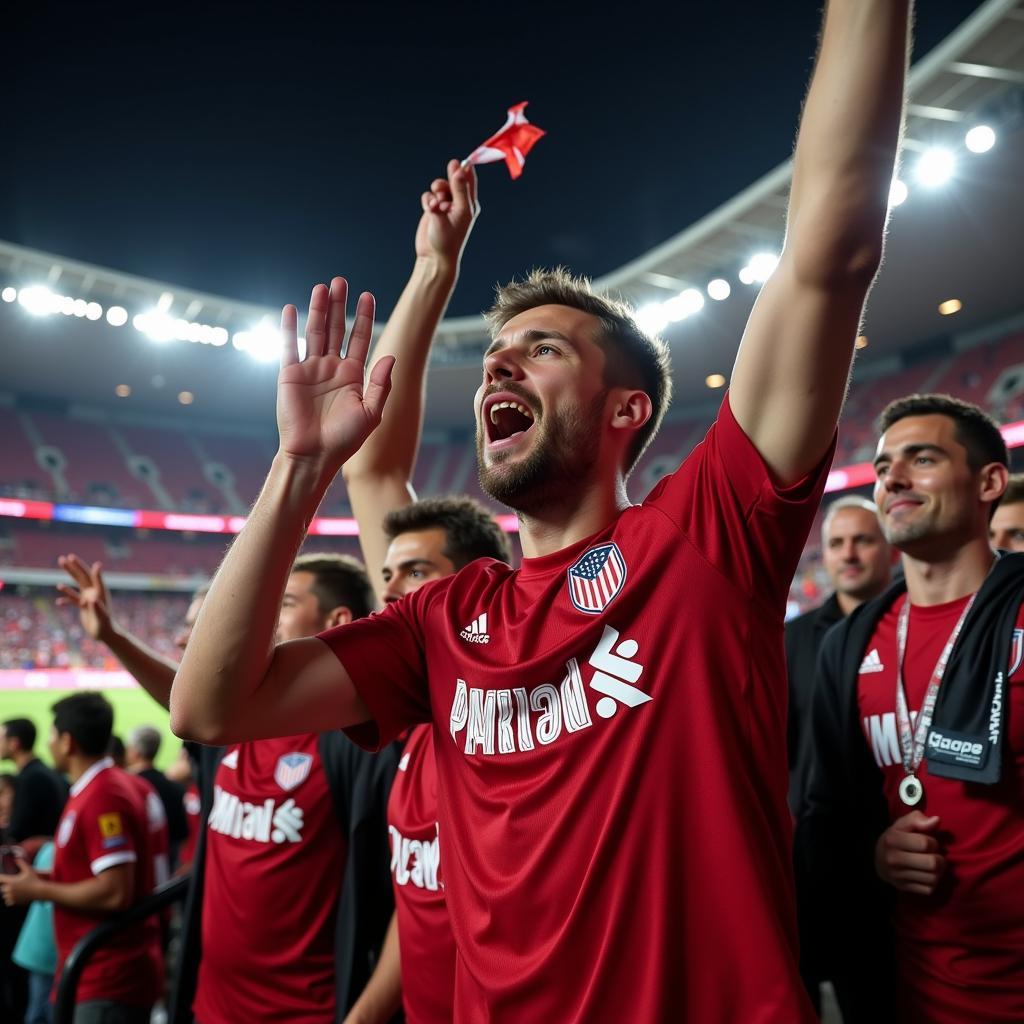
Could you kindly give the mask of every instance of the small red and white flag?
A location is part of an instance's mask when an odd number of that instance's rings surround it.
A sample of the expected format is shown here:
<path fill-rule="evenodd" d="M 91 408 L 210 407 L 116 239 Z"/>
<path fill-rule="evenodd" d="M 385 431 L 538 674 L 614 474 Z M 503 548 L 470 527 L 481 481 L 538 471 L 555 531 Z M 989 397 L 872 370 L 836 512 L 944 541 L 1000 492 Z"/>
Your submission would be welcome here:
<path fill-rule="evenodd" d="M 516 179 L 522 174 L 525 158 L 537 141 L 546 134 L 544 130 L 528 122 L 524 112 L 527 102 L 523 102 L 509 108 L 506 122 L 501 129 L 478 147 L 463 161 L 463 165 L 490 163 L 504 160 L 512 178 Z"/>

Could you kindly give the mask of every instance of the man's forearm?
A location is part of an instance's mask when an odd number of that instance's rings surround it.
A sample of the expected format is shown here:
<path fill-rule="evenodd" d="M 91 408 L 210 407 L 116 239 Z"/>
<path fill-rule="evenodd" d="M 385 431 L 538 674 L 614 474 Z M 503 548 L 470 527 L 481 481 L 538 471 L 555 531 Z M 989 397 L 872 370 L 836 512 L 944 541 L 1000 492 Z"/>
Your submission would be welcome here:
<path fill-rule="evenodd" d="M 125 909 L 129 905 L 126 895 L 120 886 L 113 885 L 105 872 L 97 876 L 77 882 L 67 883 L 59 883 L 40 878 L 36 884 L 35 900 L 49 901 L 60 907 L 71 910 L 96 913 L 113 913 Z"/>
<path fill-rule="evenodd" d="M 311 520 L 337 469 L 277 454 L 263 488 L 242 531 L 231 546 L 212 583 L 199 614 L 173 684 L 171 695 L 172 727 L 176 733 L 204 742 L 215 742 L 229 723 L 240 718 L 246 703 L 266 673 L 271 662 L 279 610 L 290 569 Z"/>
<path fill-rule="evenodd" d="M 384 1024 L 391 1019 L 402 1004 L 401 970 L 397 920 L 397 914 L 393 914 L 377 965 L 364 990 L 344 1020 L 343 1024 Z"/>
<path fill-rule="evenodd" d="M 104 642 L 125 668 L 156 702 L 165 708 L 169 707 L 171 688 L 177 668 L 174 663 L 162 657 L 138 639 L 115 624 L 111 624 L 110 634 L 103 637 Z"/>
<path fill-rule="evenodd" d="M 888 203 L 888 194 L 899 140 L 908 52 L 908 23 L 912 4 L 907 0 L 829 0 L 818 59 L 804 109 L 795 155 L 787 233 L 797 246 L 808 242 L 807 263 L 823 264 L 826 273 L 833 264 L 855 264 L 864 248 L 868 260 L 877 262 Z M 864 268 L 873 275 L 873 264 Z"/>

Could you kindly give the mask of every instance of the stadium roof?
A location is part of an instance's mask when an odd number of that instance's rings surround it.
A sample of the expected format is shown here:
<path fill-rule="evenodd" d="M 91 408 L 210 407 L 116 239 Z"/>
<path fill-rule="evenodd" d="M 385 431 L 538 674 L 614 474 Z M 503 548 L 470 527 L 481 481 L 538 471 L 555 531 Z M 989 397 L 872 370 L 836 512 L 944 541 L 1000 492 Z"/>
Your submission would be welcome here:
<path fill-rule="evenodd" d="M 910 199 L 894 211 L 886 262 L 871 300 L 865 330 L 870 343 L 864 361 L 875 364 L 907 347 L 956 332 L 955 342 L 966 344 L 977 329 L 1020 312 L 1019 267 L 1024 225 L 1024 200 L 1019 185 L 1024 159 L 1024 1 L 990 0 L 912 69 L 903 173 L 910 187 Z M 127 274 L 0 242 L 0 285 L 16 290 L 39 285 L 64 298 L 68 316 L 29 317 L 19 302 L 0 303 L 0 329 L 7 340 L 8 370 L 1 388 L 87 404 L 110 405 L 115 384 L 126 383 L 145 398 L 144 411 L 178 411 L 177 393 L 187 390 L 196 396 L 190 415 L 251 421 L 272 415 L 274 370 L 236 351 L 228 339 L 241 334 L 240 344 L 260 344 L 254 326 L 275 323 L 279 311 Z M 737 274 L 757 252 L 778 253 L 792 165 L 787 161 L 697 223 L 595 283 L 646 308 L 695 289 L 706 299 L 706 285 L 715 277 L 730 281 L 731 295 L 723 301 L 706 301 L 698 314 L 667 325 L 677 379 L 677 410 L 707 405 L 711 397 L 703 381 L 709 373 L 728 374 L 757 287 L 738 283 Z M 432 425 L 468 425 L 469 397 L 476 385 L 486 332 L 481 318 L 447 319 L 439 332 L 431 377 L 429 418 Z M 912 169 L 923 151 L 940 144 L 955 152 L 958 167 L 951 182 L 932 191 L 914 182 Z M 975 156 L 963 146 L 964 130 L 984 121 L 998 132 L 995 148 Z M 131 326 L 133 316 L 155 311 L 146 326 L 173 336 L 154 344 Z M 951 319 L 939 315 L 938 303 L 959 298 L 964 308 Z M 124 311 L 128 323 L 112 327 L 105 318 L 113 305 Z M 173 339 L 176 330 L 203 345 Z"/>

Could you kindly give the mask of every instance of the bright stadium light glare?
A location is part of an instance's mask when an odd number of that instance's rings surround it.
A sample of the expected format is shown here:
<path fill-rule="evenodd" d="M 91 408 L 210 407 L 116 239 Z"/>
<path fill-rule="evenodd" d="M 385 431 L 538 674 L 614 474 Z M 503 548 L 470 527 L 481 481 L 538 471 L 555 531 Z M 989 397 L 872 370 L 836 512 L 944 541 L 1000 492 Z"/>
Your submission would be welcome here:
<path fill-rule="evenodd" d="M 268 363 L 275 362 L 280 358 L 281 344 L 281 337 L 280 332 L 269 320 L 265 320 L 246 331 L 237 332 L 233 337 L 232 342 L 235 348 L 246 353 L 258 362 Z"/>
<path fill-rule="evenodd" d="M 57 312 L 60 308 L 61 297 L 56 295 L 48 288 L 42 285 L 33 285 L 19 290 L 17 297 L 19 303 L 30 315 L 41 316 Z"/>
<path fill-rule="evenodd" d="M 75 312 L 75 300 L 70 296 L 57 296 L 56 303 L 57 310 L 62 314 L 66 316 L 72 316 Z"/>
<path fill-rule="evenodd" d="M 210 343 L 215 346 L 219 347 L 225 345 L 229 339 L 228 331 L 224 328 L 219 326 L 212 328 L 210 339 Z"/>
<path fill-rule="evenodd" d="M 174 319 L 156 309 L 136 315 L 131 321 L 136 330 L 144 334 L 154 342 L 163 343 L 170 340 L 174 337 L 176 328 Z"/>
<path fill-rule="evenodd" d="M 915 166 L 915 177 L 918 182 L 928 188 L 937 188 L 947 183 L 954 176 L 956 160 L 951 151 L 942 147 L 932 147 L 924 152 L 918 160 Z"/>
<path fill-rule="evenodd" d="M 663 304 L 655 302 L 646 305 L 637 310 L 636 320 L 643 330 L 650 334 L 658 334 L 666 327 L 669 321 Z"/>
<path fill-rule="evenodd" d="M 85 316 L 89 321 L 97 321 L 102 317 L 103 311 L 101 306 L 98 302 L 92 301 L 87 304 Z"/>
<path fill-rule="evenodd" d="M 759 252 L 752 256 L 745 268 L 749 280 L 746 280 L 742 269 L 739 276 L 744 283 L 761 283 L 766 282 L 778 265 L 779 255 L 769 252 Z"/>
<path fill-rule="evenodd" d="M 909 190 L 905 182 L 898 178 L 894 178 L 891 184 L 889 195 L 889 208 L 893 209 L 903 204 L 909 196 Z"/>
<path fill-rule="evenodd" d="M 710 298 L 716 301 L 722 301 L 728 298 L 731 293 L 731 287 L 728 281 L 722 278 L 716 278 L 709 282 L 706 289 Z"/>
<path fill-rule="evenodd" d="M 0 293 L 0 298 L 7 303 L 13 303 L 17 298 L 18 294 L 17 289 L 11 286 L 7 286 Z"/>
<path fill-rule="evenodd" d="M 697 288 L 688 288 L 663 304 L 664 313 L 670 322 L 678 322 L 695 314 L 701 310 L 705 303 L 703 294 Z"/>
<path fill-rule="evenodd" d="M 123 307 L 115 305 L 110 307 L 107 311 L 106 318 L 107 322 L 111 325 L 117 327 L 123 326 L 127 322 L 128 318 L 127 310 Z"/>
<path fill-rule="evenodd" d="M 755 280 L 753 272 L 749 266 L 744 266 L 739 270 L 738 275 L 740 282 L 746 285 L 752 285 Z"/>
<path fill-rule="evenodd" d="M 73 315 L 79 318 L 84 318 L 87 314 L 88 308 L 88 304 L 86 300 L 80 298 L 72 300 L 72 311 Z"/>
<path fill-rule="evenodd" d="M 996 144 L 996 133 L 990 126 L 982 124 L 971 128 L 965 135 L 965 145 L 970 152 L 977 154 L 986 153 Z"/>

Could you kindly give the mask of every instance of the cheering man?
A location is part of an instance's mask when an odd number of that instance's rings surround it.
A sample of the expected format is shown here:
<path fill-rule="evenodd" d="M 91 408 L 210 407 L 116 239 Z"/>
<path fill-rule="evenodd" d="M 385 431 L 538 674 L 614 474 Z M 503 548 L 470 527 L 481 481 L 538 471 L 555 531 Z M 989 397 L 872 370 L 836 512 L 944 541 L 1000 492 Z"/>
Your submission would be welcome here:
<path fill-rule="evenodd" d="M 489 493 L 518 511 L 525 559 L 520 570 L 482 560 L 391 605 L 380 614 L 313 638 L 274 646 L 275 611 L 295 552 L 326 487 L 381 419 L 393 361 L 385 356 L 363 380 L 373 316 L 372 296 L 361 297 L 344 358 L 346 283 L 314 287 L 306 329 L 307 358 L 298 360 L 295 307 L 286 307 L 278 405 L 280 446 L 260 497 L 211 586 L 171 691 L 172 726 L 182 735 L 213 743 L 339 726 L 372 747 L 418 722 L 433 721 L 447 898 L 456 940 L 455 1021 L 594 1020 L 809 1020 L 813 1014 L 797 973 L 790 855 L 782 624 L 788 587 L 823 488 L 862 306 L 879 263 L 901 116 L 910 4 L 897 0 L 832 0 L 797 143 L 787 239 L 778 267 L 755 304 L 719 416 L 703 443 L 637 507 L 626 498 L 625 479 L 657 427 L 669 398 L 668 354 L 624 310 L 564 273 L 538 274 L 500 291 L 475 406 L 481 481 Z"/>

